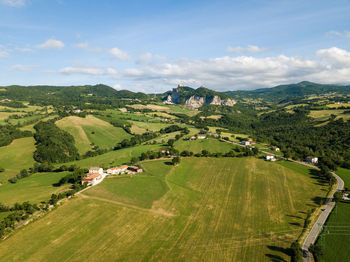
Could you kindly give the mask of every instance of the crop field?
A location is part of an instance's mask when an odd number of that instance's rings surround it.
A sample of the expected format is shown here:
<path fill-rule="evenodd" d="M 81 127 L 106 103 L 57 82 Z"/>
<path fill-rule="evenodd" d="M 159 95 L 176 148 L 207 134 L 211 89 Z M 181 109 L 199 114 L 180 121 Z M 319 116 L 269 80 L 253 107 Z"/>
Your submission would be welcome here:
<path fill-rule="evenodd" d="M 216 152 L 226 153 L 235 148 L 236 146 L 233 145 L 225 142 L 222 142 L 216 139 L 208 138 L 210 139 L 195 140 L 189 141 L 191 140 L 185 140 L 181 139 L 175 142 L 174 145 L 175 149 L 179 150 L 180 152 L 186 150 L 191 151 L 194 153 L 201 153 L 202 150 L 206 150 L 210 152 L 211 153 L 218 153 Z"/>
<path fill-rule="evenodd" d="M 17 183 L 13 184 L 8 183 L 0 187 L 0 195 L 1 203 L 11 205 L 17 202 L 21 203 L 25 201 L 28 201 L 32 203 L 39 203 L 42 201 L 50 199 L 51 194 L 61 192 L 67 189 L 68 185 L 63 186 L 59 187 L 55 187 L 54 184 L 58 182 L 61 178 L 67 174 L 67 172 L 63 172 L 59 173 L 40 173 L 34 174 L 26 178 L 20 179 Z"/>
<path fill-rule="evenodd" d="M 126 138 L 132 137 L 121 128 L 112 126 L 111 124 L 107 122 L 90 115 L 89 114 L 86 118 L 82 118 L 74 116 L 70 116 L 62 119 L 56 122 L 57 126 L 70 133 L 75 139 L 76 146 L 80 153 L 84 153 L 92 148 L 91 144 L 97 145 L 101 148 L 112 148 L 119 142 Z"/>
<path fill-rule="evenodd" d="M 22 115 L 25 113 L 15 112 L 0 112 L 0 120 L 3 120 L 8 118 L 9 116 L 14 115 Z"/>
<path fill-rule="evenodd" d="M 323 259 L 325 262 L 338 261 L 347 261 L 350 255 L 350 251 L 346 243 L 350 243 L 350 223 L 349 219 L 350 215 L 350 203 L 338 203 L 336 207 L 332 212 L 328 220 L 327 221 L 325 229 L 317 241 L 317 245 L 322 246 L 324 251 Z M 336 172 L 344 181 L 345 187 L 350 187 L 350 170 L 343 168 L 338 168 Z"/>
<path fill-rule="evenodd" d="M 332 108 L 346 107 L 350 107 L 350 103 L 341 103 L 339 104 L 328 104 L 327 107 Z"/>
<path fill-rule="evenodd" d="M 108 178 L 99 185 L 82 193 L 39 220 L 30 224 L 3 242 L 0 247 L 0 261 L 159 261 L 289 261 L 287 249 L 300 233 L 307 211 L 315 206 L 313 197 L 324 196 L 326 190 L 315 181 L 308 172 L 299 172 L 294 163 L 286 165 L 267 162 L 254 158 L 183 158 L 180 164 L 174 167 L 163 161 L 153 161 L 143 162 L 144 174 L 131 177 Z"/>
<path fill-rule="evenodd" d="M 327 120 L 332 114 L 337 116 L 336 119 L 341 118 L 342 118 L 345 120 L 349 120 L 350 118 L 350 114 L 344 114 L 342 113 L 346 110 L 341 110 L 337 109 L 335 110 L 311 110 L 309 116 L 310 116 L 316 119 L 316 120 L 323 121 Z"/>
<path fill-rule="evenodd" d="M 0 147 L 0 166 L 4 168 L 5 172 L 0 172 L 0 182 L 4 183 L 11 177 L 15 176 L 22 169 L 32 167 L 34 163 L 33 154 L 35 150 L 35 142 L 33 137 L 24 138 L 16 139 L 8 146 Z"/>
<path fill-rule="evenodd" d="M 129 121 L 132 125 L 132 131 L 133 129 L 134 128 L 140 128 L 147 131 L 159 131 L 161 129 L 166 127 L 170 125 L 171 124 L 161 123 L 146 122 L 136 121 Z M 137 127 L 134 127 L 135 125 Z"/>

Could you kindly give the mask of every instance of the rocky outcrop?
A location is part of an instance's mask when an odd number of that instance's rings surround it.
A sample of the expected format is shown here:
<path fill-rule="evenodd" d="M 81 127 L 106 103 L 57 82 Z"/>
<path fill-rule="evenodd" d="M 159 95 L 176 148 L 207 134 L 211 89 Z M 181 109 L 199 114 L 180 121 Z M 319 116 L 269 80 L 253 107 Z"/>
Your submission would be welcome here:
<path fill-rule="evenodd" d="M 204 105 L 209 104 L 223 106 L 232 106 L 236 104 L 236 101 L 232 99 L 228 98 L 223 99 L 218 95 L 206 96 L 202 96 L 194 94 L 196 90 L 191 89 L 192 94 L 189 94 L 189 90 L 185 90 L 185 91 L 180 88 L 175 88 L 171 93 L 167 95 L 163 101 L 164 104 L 184 104 L 187 106 L 194 108 L 198 108 Z M 209 92 L 215 92 L 210 90 L 209 90 Z"/>

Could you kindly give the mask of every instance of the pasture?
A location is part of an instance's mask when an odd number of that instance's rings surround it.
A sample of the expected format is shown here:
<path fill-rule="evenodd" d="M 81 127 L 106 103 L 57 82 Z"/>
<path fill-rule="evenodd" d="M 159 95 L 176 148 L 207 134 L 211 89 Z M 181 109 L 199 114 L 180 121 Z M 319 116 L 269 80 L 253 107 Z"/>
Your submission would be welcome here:
<path fill-rule="evenodd" d="M 15 176 L 22 169 L 26 169 L 33 166 L 34 163 L 33 154 L 35 150 L 35 144 L 34 146 L 35 141 L 33 137 L 28 137 L 26 138 L 15 139 L 10 145 L 6 146 L 0 147 L 0 166 L 5 168 L 5 172 L 0 172 L 0 182 L 5 183 L 11 177 Z"/>
<path fill-rule="evenodd" d="M 8 183 L 0 187 L 0 195 L 1 203 L 11 205 L 17 202 L 21 203 L 27 201 L 34 203 L 39 203 L 46 200 L 50 199 L 52 193 L 59 193 L 67 189 L 70 185 L 66 185 L 59 187 L 55 187 L 54 184 L 58 182 L 61 178 L 67 174 L 67 172 L 62 172 L 60 173 L 37 173 L 25 178 L 18 180 L 18 182 L 14 184 Z"/>
<path fill-rule="evenodd" d="M 203 151 L 201 150 L 206 150 L 210 152 L 211 153 L 226 153 L 235 148 L 236 146 L 232 145 L 232 144 L 220 141 L 216 139 L 210 138 L 206 139 L 196 140 L 185 140 L 181 139 L 175 142 L 174 145 L 175 149 L 179 150 L 180 152 L 186 150 L 191 151 L 196 154 L 196 153 L 200 153 Z"/>
<path fill-rule="evenodd" d="M 84 118 L 73 116 L 66 117 L 56 122 L 56 125 L 62 129 L 70 133 L 74 137 L 76 146 L 80 154 L 82 154 L 86 152 L 92 148 L 92 144 L 98 146 L 103 149 L 108 148 L 113 148 L 116 144 L 124 139 L 131 137 L 131 135 L 125 132 L 122 128 L 116 127 L 107 122 L 97 118 L 91 115 L 89 115 Z"/>
<path fill-rule="evenodd" d="M 288 166 L 252 158 L 183 158 L 178 166 L 172 166 L 163 161 L 149 161 L 142 164 L 146 171 L 143 175 L 126 178 L 121 177 L 106 179 L 99 185 L 82 193 L 39 220 L 32 223 L 1 243 L 0 250 L 0 261 L 159 261 L 286 261 L 290 259 L 287 250 L 300 233 L 307 211 L 317 205 L 311 200 L 316 197 L 325 195 L 325 189 L 314 180 L 308 172 L 297 172 L 293 162 Z"/>

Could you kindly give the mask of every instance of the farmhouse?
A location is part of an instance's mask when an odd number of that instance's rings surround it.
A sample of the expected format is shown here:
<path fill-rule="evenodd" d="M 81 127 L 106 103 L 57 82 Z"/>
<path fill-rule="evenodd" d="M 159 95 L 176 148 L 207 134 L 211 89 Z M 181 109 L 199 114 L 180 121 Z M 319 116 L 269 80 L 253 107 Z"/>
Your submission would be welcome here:
<path fill-rule="evenodd" d="M 133 172 L 138 173 L 143 172 L 143 169 L 139 167 L 135 166 L 132 166 L 128 167 L 128 171 L 129 170 Z"/>
<path fill-rule="evenodd" d="M 113 175 L 117 174 L 120 174 L 121 172 L 121 168 L 119 167 L 115 167 L 107 169 L 107 174 Z"/>
<path fill-rule="evenodd" d="M 241 144 L 244 145 L 250 145 L 252 143 L 249 141 L 242 141 Z"/>
<path fill-rule="evenodd" d="M 207 137 L 204 135 L 199 135 L 198 134 L 197 139 L 205 139 Z"/>
<path fill-rule="evenodd" d="M 98 173 L 88 173 L 85 178 L 83 178 L 81 182 L 82 184 L 87 183 L 89 185 L 94 185 L 102 179 L 102 175 Z"/>
<path fill-rule="evenodd" d="M 89 173 L 94 174 L 98 174 L 102 175 L 103 173 L 103 168 L 97 167 L 90 167 L 89 169 Z"/>
<path fill-rule="evenodd" d="M 313 164 L 317 164 L 318 162 L 318 157 L 310 156 L 309 155 L 306 159 L 306 162 Z"/>
<path fill-rule="evenodd" d="M 277 146 L 272 146 L 270 149 L 270 150 L 278 152 L 280 151 L 280 148 L 276 147 Z"/>
<path fill-rule="evenodd" d="M 268 154 L 266 156 L 266 160 L 269 161 L 276 161 L 276 159 L 274 155 Z"/>
<path fill-rule="evenodd" d="M 191 140 L 196 140 L 196 137 L 194 136 L 192 136 L 188 139 Z"/>

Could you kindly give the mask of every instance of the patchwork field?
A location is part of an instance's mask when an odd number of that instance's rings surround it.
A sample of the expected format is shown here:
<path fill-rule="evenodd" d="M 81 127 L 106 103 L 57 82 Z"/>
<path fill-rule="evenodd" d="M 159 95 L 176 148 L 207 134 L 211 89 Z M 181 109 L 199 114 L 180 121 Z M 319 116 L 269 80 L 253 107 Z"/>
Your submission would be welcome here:
<path fill-rule="evenodd" d="M 80 153 L 84 153 L 91 149 L 93 144 L 98 146 L 101 148 L 112 148 L 119 142 L 126 138 L 132 137 L 131 135 L 125 132 L 122 128 L 114 127 L 109 123 L 95 117 L 91 115 L 89 115 L 84 118 L 73 116 L 66 117 L 56 122 L 57 126 L 70 133 L 75 139 L 76 146 Z"/>
<path fill-rule="evenodd" d="M 7 182 L 8 178 L 15 176 L 22 169 L 32 167 L 34 163 L 33 154 L 35 150 L 35 142 L 33 137 L 24 138 L 16 139 L 8 146 L 0 147 L 0 166 L 5 168 L 5 172 L 0 172 L 0 182 L 4 183 Z"/>
<path fill-rule="evenodd" d="M 325 195 L 326 190 L 313 179 L 307 169 L 295 167 L 294 163 L 283 164 L 266 162 L 255 158 L 184 158 L 176 168 L 163 161 L 151 161 L 142 163 L 146 171 L 143 175 L 129 178 L 109 178 L 99 185 L 79 195 L 39 220 L 30 224 L 0 244 L 0 261 L 163 261 L 289 261 L 288 248 L 301 232 L 306 212 L 315 206 L 313 198 Z"/>
<path fill-rule="evenodd" d="M 175 149 L 179 150 L 180 152 L 186 150 L 191 151 L 194 153 L 201 153 L 202 150 L 206 150 L 212 153 L 218 153 L 216 152 L 226 153 L 235 148 L 233 145 L 225 142 L 222 142 L 216 139 L 208 138 L 210 139 L 195 140 L 191 141 L 189 140 L 185 140 L 181 139 L 175 142 L 174 145 Z"/>
<path fill-rule="evenodd" d="M 39 203 L 42 201 L 50 199 L 51 194 L 61 192 L 67 189 L 69 185 L 59 187 L 55 187 L 54 184 L 58 182 L 61 178 L 67 174 L 67 172 L 63 172 L 59 173 L 38 173 L 26 178 L 19 180 L 16 184 L 12 184 L 8 183 L 0 187 L 0 202 L 4 204 L 11 205 L 17 202 L 21 203 L 25 201 L 28 201 L 32 203 Z"/>

